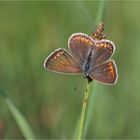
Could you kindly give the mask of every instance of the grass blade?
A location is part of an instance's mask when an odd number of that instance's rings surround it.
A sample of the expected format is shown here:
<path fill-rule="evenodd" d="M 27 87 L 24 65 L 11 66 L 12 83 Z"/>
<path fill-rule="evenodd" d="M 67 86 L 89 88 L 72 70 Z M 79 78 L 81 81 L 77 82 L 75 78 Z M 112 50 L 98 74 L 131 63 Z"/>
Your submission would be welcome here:
<path fill-rule="evenodd" d="M 31 129 L 26 120 L 22 114 L 20 112 L 15 106 L 5 93 L 3 91 L 0 93 L 4 98 L 5 102 L 9 110 L 14 118 L 22 133 L 25 138 L 25 139 L 29 140 L 33 139 L 31 140 L 35 139 L 35 137 Z"/>

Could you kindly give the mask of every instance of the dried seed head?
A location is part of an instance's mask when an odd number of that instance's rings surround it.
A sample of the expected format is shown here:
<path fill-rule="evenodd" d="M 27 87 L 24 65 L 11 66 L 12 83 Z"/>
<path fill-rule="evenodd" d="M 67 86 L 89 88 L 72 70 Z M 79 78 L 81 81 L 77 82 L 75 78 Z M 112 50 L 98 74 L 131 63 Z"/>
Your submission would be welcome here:
<path fill-rule="evenodd" d="M 96 40 L 101 40 L 106 38 L 106 35 L 104 33 L 104 25 L 102 21 L 97 27 L 95 32 L 92 33 L 91 37 Z"/>

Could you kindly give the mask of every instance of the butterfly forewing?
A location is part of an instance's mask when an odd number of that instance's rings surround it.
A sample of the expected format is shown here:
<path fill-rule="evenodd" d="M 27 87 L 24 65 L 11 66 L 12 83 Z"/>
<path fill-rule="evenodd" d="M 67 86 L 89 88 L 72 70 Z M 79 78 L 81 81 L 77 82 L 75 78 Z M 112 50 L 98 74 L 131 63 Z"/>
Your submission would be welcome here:
<path fill-rule="evenodd" d="M 73 73 L 77 74 L 80 73 L 80 69 L 78 64 L 77 63 L 73 58 L 66 50 L 62 49 L 58 49 L 56 50 L 51 54 L 49 54 L 51 55 L 47 57 L 44 63 L 44 67 L 49 70 L 56 72 L 65 73 Z"/>
<path fill-rule="evenodd" d="M 89 77 L 92 79 L 94 79 L 100 82 L 107 84 L 115 84 L 117 80 L 117 71 L 115 63 L 113 60 L 111 60 L 97 67 L 93 68 L 93 70 L 89 73 Z"/>
<path fill-rule="evenodd" d="M 90 50 L 94 44 L 94 40 L 93 42 L 92 38 L 85 34 L 81 33 L 76 33 L 72 35 L 69 39 L 68 44 L 70 52 L 74 58 L 75 58 L 78 63 L 79 61 L 79 64 L 83 65 L 86 61 L 89 54 Z"/>
<path fill-rule="evenodd" d="M 95 42 L 97 43 L 92 47 L 94 47 L 93 52 L 94 50 L 93 54 L 94 52 L 93 59 L 92 65 L 96 66 L 95 67 L 100 65 L 106 62 L 113 54 L 115 50 L 115 46 L 114 43 L 108 40 L 104 40 L 106 39 L 99 41 Z"/>

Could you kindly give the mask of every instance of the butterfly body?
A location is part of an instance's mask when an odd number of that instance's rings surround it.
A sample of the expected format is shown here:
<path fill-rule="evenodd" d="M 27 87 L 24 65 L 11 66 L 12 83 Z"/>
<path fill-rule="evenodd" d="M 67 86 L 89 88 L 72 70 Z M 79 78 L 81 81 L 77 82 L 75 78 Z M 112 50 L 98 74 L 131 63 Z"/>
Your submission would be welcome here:
<path fill-rule="evenodd" d="M 91 69 L 92 69 L 91 65 L 93 61 L 93 55 L 94 53 L 92 51 L 92 47 L 91 50 L 90 50 L 86 61 L 82 68 L 82 72 L 85 78 L 86 77 L 90 83 L 92 80 L 89 76 L 89 74 L 88 74 L 90 70 Z"/>
<path fill-rule="evenodd" d="M 72 34 L 68 41 L 68 45 L 69 51 L 65 51 L 67 50 L 61 48 L 57 49 L 47 57 L 44 63 L 44 67 L 48 70 L 55 72 L 67 74 L 83 74 L 88 80 L 90 82 L 95 79 L 96 80 L 102 83 L 107 84 L 115 84 L 118 78 L 116 65 L 114 61 L 109 59 L 113 54 L 115 50 L 115 46 L 113 42 L 109 40 L 103 39 L 100 36 L 104 34 L 99 35 L 96 33 L 95 35 L 100 37 L 98 40 L 91 37 L 83 33 L 75 33 L 73 34 Z"/>
<path fill-rule="evenodd" d="M 92 58 L 93 60 L 93 55 L 92 48 L 89 52 L 86 62 L 83 68 L 83 73 L 86 73 L 84 74 L 88 73 L 89 69 L 90 71 L 92 60 L 93 62 Z"/>

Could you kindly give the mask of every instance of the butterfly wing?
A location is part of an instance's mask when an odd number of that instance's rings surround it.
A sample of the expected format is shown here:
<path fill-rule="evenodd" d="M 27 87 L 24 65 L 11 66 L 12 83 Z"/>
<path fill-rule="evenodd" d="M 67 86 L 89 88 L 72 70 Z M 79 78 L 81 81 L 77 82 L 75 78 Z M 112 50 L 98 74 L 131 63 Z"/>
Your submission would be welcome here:
<path fill-rule="evenodd" d="M 93 70 L 89 73 L 89 77 L 92 79 L 94 79 L 105 84 L 115 84 L 117 80 L 118 75 L 117 74 L 117 69 L 114 61 L 113 60 L 109 60 L 111 61 L 108 61 L 105 63 L 97 67 L 93 68 Z"/>
<path fill-rule="evenodd" d="M 74 35 L 73 33 L 69 39 L 68 44 L 69 50 L 72 55 L 79 64 L 81 64 L 81 66 L 85 63 L 88 57 L 90 51 L 93 45 L 95 44 L 92 38 L 87 35 L 83 33 L 74 33 Z"/>
<path fill-rule="evenodd" d="M 66 50 L 60 48 L 60 49 L 55 50 L 54 52 L 47 57 L 44 63 L 44 67 L 48 70 L 56 72 L 65 73 L 76 73 L 76 74 L 80 73 L 80 69 L 77 62 L 74 59 Z"/>
<path fill-rule="evenodd" d="M 104 39 L 97 41 L 98 40 L 94 40 L 89 36 L 83 33 L 74 33 L 69 39 L 68 44 L 70 52 L 75 59 L 82 65 L 84 64 L 87 59 L 89 55 L 89 53 L 92 49 L 92 61 L 92 65 L 97 66 L 104 63 L 105 62 L 112 56 L 115 50 L 115 46 L 113 42 L 109 40 Z"/>
<path fill-rule="evenodd" d="M 92 64 L 95 68 L 96 67 L 106 62 L 113 54 L 115 50 L 115 46 L 113 42 L 112 41 L 103 39 L 104 40 L 97 41 L 95 45 L 92 47 L 94 47 L 93 52 L 94 56 L 93 54 Z"/>

